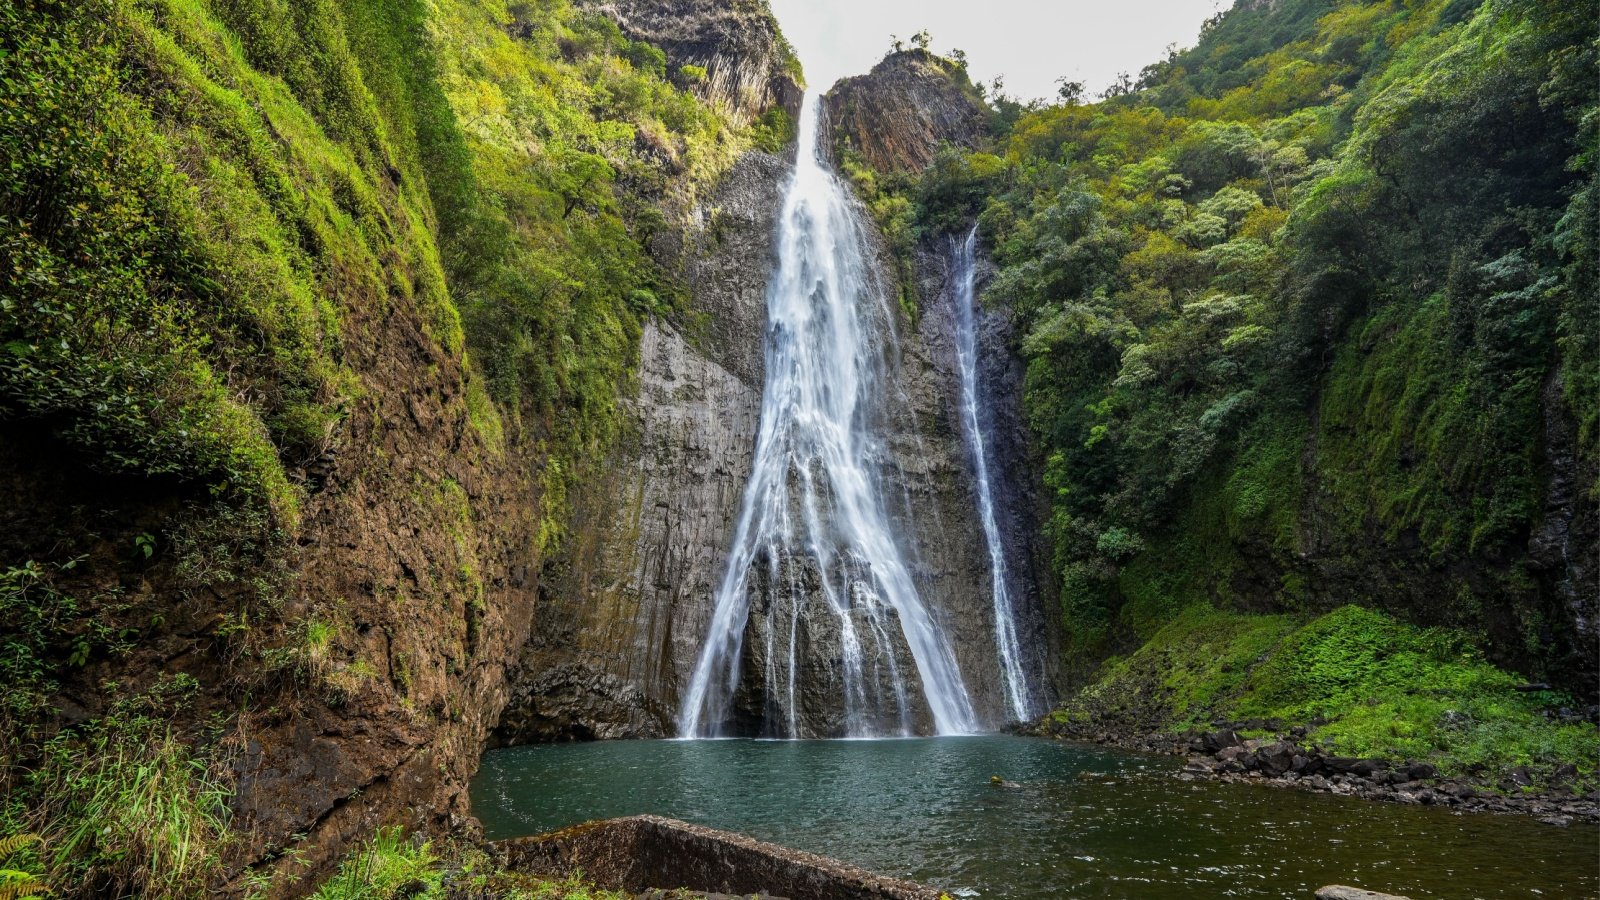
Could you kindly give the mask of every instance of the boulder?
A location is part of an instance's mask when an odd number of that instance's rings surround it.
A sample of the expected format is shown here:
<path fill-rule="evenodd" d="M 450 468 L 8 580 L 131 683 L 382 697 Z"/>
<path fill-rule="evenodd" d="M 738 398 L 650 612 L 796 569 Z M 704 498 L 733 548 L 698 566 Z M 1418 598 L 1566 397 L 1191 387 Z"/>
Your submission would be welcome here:
<path fill-rule="evenodd" d="M 1257 767 L 1265 774 L 1273 776 L 1281 776 L 1290 771 L 1299 752 L 1298 748 L 1287 742 L 1278 742 L 1260 748 L 1256 753 Z"/>
<path fill-rule="evenodd" d="M 1207 733 L 1200 738 L 1201 748 L 1205 753 L 1216 754 L 1223 749 L 1239 746 L 1242 742 L 1238 734 L 1230 729 L 1225 729 Z"/>
<path fill-rule="evenodd" d="M 1346 774 L 1354 771 L 1356 766 L 1363 761 L 1358 758 L 1350 757 L 1329 756 L 1324 758 L 1324 765 L 1328 771 L 1338 774 Z"/>
<path fill-rule="evenodd" d="M 1436 767 L 1428 763 L 1412 762 L 1405 766 L 1402 770 L 1407 779 L 1412 781 L 1429 780 L 1436 778 L 1438 774 Z"/>
<path fill-rule="evenodd" d="M 1350 768 L 1350 772 L 1363 778 L 1371 779 L 1389 769 L 1389 762 L 1379 759 L 1361 759 Z"/>

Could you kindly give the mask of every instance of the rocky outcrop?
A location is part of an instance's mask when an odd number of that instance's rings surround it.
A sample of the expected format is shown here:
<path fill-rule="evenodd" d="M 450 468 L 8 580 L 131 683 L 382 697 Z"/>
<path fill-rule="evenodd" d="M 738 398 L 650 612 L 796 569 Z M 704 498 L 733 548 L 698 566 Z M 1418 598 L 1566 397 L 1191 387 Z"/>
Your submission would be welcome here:
<path fill-rule="evenodd" d="M 578 873 L 602 889 L 639 893 L 653 889 L 706 891 L 741 896 L 759 895 L 807 900 L 937 900 L 942 894 L 931 887 L 881 876 L 836 860 L 759 841 L 745 836 L 655 816 L 638 816 L 588 823 L 538 837 L 501 842 L 495 848 L 503 854 L 510 870 L 560 878 Z"/>
<path fill-rule="evenodd" d="M 984 107 L 964 69 L 953 62 L 921 49 L 891 53 L 867 75 L 844 79 L 834 86 L 825 99 L 838 146 L 853 148 L 872 167 L 883 172 L 919 172 L 928 166 L 941 146 L 947 144 L 974 148 L 985 134 L 987 118 Z"/>
<path fill-rule="evenodd" d="M 698 88 L 702 95 L 748 121 L 777 106 L 796 112 L 802 95 L 800 66 L 765 0 L 579 0 L 579 5 L 612 18 L 630 39 L 648 42 L 666 53 L 670 73 L 680 82 L 693 83 L 682 71 L 685 65 L 706 70 Z"/>

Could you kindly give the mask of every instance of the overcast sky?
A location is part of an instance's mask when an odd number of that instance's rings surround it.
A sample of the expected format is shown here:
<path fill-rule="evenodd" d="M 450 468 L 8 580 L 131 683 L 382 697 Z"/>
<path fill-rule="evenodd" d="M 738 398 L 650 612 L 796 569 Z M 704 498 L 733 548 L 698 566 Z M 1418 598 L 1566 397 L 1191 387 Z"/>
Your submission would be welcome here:
<path fill-rule="evenodd" d="M 769 0 L 784 31 L 799 53 L 811 87 L 824 90 L 840 77 L 867 72 L 888 50 L 892 33 L 904 40 L 925 27 L 932 33 L 934 51 L 966 50 L 973 79 L 988 83 L 996 74 L 1004 74 L 1007 93 L 1023 99 L 1054 96 L 1058 77 L 1082 81 L 1093 96 L 1124 71 L 1136 75 L 1143 66 L 1164 57 L 1167 44 L 1193 45 L 1202 22 L 1231 0 L 958 0 Z"/>

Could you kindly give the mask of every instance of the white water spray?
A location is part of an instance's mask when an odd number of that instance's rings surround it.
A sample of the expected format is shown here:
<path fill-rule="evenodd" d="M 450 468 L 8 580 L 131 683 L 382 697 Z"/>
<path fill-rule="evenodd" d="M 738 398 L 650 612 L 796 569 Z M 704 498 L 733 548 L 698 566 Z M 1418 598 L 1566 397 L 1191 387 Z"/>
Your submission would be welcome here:
<path fill-rule="evenodd" d="M 801 114 L 797 165 L 785 197 L 779 225 L 778 267 L 768 291 L 769 326 L 762 416 L 752 471 L 744 496 L 726 571 L 716 594 L 712 621 L 679 710 L 679 734 L 688 737 L 718 736 L 733 713 L 753 593 L 761 594 L 767 630 L 763 679 L 764 731 L 797 738 L 803 729 L 795 681 L 806 676 L 795 657 L 816 651 L 810 637 L 837 628 L 837 656 L 807 657 L 806 666 L 839 666 L 843 689 L 838 701 L 846 737 L 911 732 L 917 700 L 894 648 L 907 647 L 935 730 L 942 734 L 974 732 L 976 717 L 950 644 L 919 596 L 886 514 L 880 470 L 887 455 L 877 431 L 885 395 L 875 321 L 889 314 L 887 302 L 875 286 L 865 235 L 846 191 L 823 157 L 819 98 L 808 94 Z M 778 646 L 788 646 L 786 665 L 774 662 Z M 807 616 L 833 617 L 830 623 L 811 623 Z M 780 638 L 773 633 L 787 621 L 788 633 Z"/>
<path fill-rule="evenodd" d="M 998 526 L 986 439 L 980 420 L 981 393 L 977 373 L 976 308 L 976 231 L 976 227 L 954 248 L 952 273 L 956 328 L 956 343 L 961 399 L 961 424 L 973 457 L 981 523 L 990 559 L 996 647 L 1009 712 L 1014 721 L 1026 721 L 1032 718 L 1033 706 L 1027 678 L 1021 664 L 1021 651 L 1003 545 Z"/>

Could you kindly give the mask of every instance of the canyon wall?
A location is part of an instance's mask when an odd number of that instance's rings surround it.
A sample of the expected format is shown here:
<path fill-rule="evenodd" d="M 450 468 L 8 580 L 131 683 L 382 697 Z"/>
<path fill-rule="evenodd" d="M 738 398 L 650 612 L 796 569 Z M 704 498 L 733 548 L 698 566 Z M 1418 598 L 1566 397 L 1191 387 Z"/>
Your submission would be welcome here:
<path fill-rule="evenodd" d="M 656 321 L 646 327 L 637 392 L 628 399 L 629 436 L 607 462 L 605 475 L 584 485 L 574 511 L 574 540 L 546 567 L 533 637 L 522 656 L 515 689 L 494 741 L 501 744 L 570 739 L 664 736 L 674 734 L 679 703 L 705 636 L 753 455 L 761 401 L 766 288 L 775 263 L 775 229 L 789 170 L 787 161 L 752 152 L 695 212 L 692 226 L 657 252 L 683 263 L 699 328 L 681 329 Z M 888 500 L 919 591 L 951 639 L 969 690 L 986 726 L 1003 725 L 988 555 L 978 520 L 972 460 L 955 413 L 959 399 L 949 246 L 939 238 L 917 252 L 913 293 L 923 299 L 914 317 L 893 300 L 905 291 L 892 277 L 899 268 L 864 210 L 880 272 L 887 383 L 896 395 L 887 399 Z M 986 309 L 980 313 L 981 377 L 994 406 L 991 437 L 1008 559 L 1024 627 L 1028 668 L 1038 674 L 1040 702 L 1053 696 L 1055 596 L 1038 535 L 1038 497 L 1020 410 L 1022 373 L 1008 316 Z M 982 108 L 932 57 L 913 51 L 882 65 L 873 75 L 842 82 L 826 100 L 837 134 L 874 135 L 900 165 L 919 167 L 943 144 L 975 141 Z M 768 624 L 758 603 L 746 631 L 744 672 L 760 672 Z M 737 704 L 741 721 L 760 721 L 760 698 L 746 689 Z M 823 734 L 832 720 L 815 697 L 806 704 Z"/>

